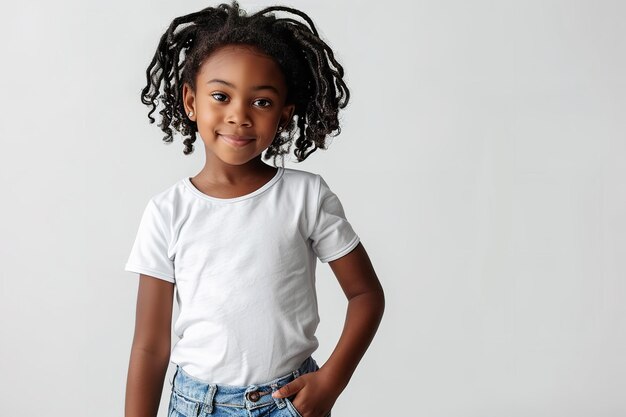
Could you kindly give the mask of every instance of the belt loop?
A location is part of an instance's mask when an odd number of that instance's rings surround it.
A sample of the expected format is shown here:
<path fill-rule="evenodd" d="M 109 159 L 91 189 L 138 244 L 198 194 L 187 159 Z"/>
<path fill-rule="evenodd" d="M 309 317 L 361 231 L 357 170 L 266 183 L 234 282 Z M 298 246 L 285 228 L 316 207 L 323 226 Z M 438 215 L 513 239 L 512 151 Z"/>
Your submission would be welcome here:
<path fill-rule="evenodd" d="M 205 395 L 201 409 L 201 413 L 202 412 L 206 414 L 211 414 L 213 411 L 213 405 L 215 393 L 217 389 L 217 385 L 215 384 L 210 384 L 206 394 Z"/>
<path fill-rule="evenodd" d="M 311 356 L 309 356 L 302 362 L 299 368 L 295 371 L 294 372 L 294 378 L 298 377 L 304 373 L 306 373 L 310 372 L 311 368 L 311 360 L 312 360 Z"/>
<path fill-rule="evenodd" d="M 278 408 L 281 409 L 287 406 L 286 405 L 284 398 L 274 398 L 273 396 L 273 399 Z M 272 383 L 271 386 L 272 393 L 273 393 L 279 389 L 278 384 L 279 383 Z"/>

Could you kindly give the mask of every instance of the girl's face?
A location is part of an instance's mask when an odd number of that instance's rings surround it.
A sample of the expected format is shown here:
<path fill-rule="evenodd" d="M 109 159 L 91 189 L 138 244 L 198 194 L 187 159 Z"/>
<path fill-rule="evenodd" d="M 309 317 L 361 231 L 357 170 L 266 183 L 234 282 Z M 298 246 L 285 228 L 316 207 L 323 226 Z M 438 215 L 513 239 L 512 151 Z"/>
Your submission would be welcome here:
<path fill-rule="evenodd" d="M 183 87 L 183 98 L 187 115 L 192 110 L 191 120 L 196 121 L 199 133 L 204 143 L 207 153 L 207 163 L 221 163 L 229 165 L 242 165 L 249 162 L 256 164 L 261 161 L 260 154 L 270 146 L 277 132 L 278 127 L 286 125 L 293 115 L 295 105 L 285 105 L 287 88 L 283 73 L 275 61 L 255 48 L 245 45 L 228 45 L 214 51 L 201 67 L 196 79 L 196 91 L 192 92 L 186 83 Z"/>

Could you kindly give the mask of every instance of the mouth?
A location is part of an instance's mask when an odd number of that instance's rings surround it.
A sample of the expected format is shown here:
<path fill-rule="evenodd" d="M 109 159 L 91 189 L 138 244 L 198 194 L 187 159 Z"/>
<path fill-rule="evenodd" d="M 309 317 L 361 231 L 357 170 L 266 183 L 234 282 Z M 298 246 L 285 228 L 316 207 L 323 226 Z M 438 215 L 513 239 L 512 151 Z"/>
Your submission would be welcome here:
<path fill-rule="evenodd" d="M 219 134 L 218 136 L 223 140 L 231 145 L 239 147 L 247 145 L 251 143 L 255 140 L 254 138 L 249 136 L 245 136 L 227 135 Z"/>

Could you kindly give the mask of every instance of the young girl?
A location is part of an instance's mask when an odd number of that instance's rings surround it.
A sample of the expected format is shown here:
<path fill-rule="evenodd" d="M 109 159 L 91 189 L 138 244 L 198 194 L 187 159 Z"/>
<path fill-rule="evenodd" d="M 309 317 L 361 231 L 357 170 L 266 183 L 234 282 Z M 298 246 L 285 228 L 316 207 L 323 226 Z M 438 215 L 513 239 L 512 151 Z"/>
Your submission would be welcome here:
<path fill-rule="evenodd" d="M 225 416 L 330 417 L 331 409 L 348 382 L 374 336 L 384 311 L 384 293 L 361 241 L 346 218 L 342 205 L 321 175 L 282 166 L 272 167 L 261 160 L 288 154 L 293 142 L 298 163 L 319 148 L 326 149 L 325 137 L 339 130 L 338 110 L 346 106 L 349 96 L 342 69 L 306 14 L 293 8 L 272 6 L 249 16 L 234 2 L 176 18 L 162 37 L 147 73 L 148 85 L 142 92 L 142 101 L 155 111 L 158 97 L 163 103 L 161 128 L 166 134 L 164 142 L 172 142 L 172 126 L 186 136 L 184 154 L 192 153 L 197 132 L 204 143 L 207 163 L 195 177 L 185 177 L 148 200 L 125 270 L 140 274 L 135 329 L 127 381 L 125 413 L 127 417 L 156 416 L 169 361 L 176 365 L 167 417 Z M 316 259 L 329 264 L 349 301 L 344 329 L 337 346 L 321 368 L 311 356 L 319 344 L 315 334 L 319 320 L 315 282 Z M 180 339 L 169 352 L 174 288 L 180 312 L 173 329 Z M 271 11 L 290 12 L 304 19 L 309 26 L 293 18 L 277 18 Z"/>

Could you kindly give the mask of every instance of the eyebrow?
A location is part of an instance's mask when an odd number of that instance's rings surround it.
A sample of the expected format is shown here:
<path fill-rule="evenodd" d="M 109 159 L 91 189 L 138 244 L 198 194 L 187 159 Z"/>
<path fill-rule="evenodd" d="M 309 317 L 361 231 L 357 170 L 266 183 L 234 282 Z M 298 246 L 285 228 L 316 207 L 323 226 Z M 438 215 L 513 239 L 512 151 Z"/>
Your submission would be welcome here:
<path fill-rule="evenodd" d="M 271 85 L 259 85 L 261 86 L 256 86 L 251 89 L 252 91 L 256 91 L 266 89 L 274 91 L 277 95 L 281 95 L 280 94 L 277 88 Z M 214 83 L 219 83 L 236 89 L 235 85 L 229 82 L 219 79 L 213 79 L 209 81 L 208 80 L 207 84 Z"/>

